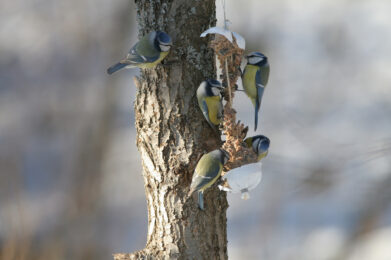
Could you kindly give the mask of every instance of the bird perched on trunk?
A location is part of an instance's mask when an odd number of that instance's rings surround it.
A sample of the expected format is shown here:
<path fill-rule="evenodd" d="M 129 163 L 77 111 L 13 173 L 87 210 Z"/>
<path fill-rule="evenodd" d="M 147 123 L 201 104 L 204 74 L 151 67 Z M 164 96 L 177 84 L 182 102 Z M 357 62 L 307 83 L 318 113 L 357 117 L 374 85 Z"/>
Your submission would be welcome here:
<path fill-rule="evenodd" d="M 269 147 L 270 145 L 270 139 L 263 135 L 257 135 L 255 136 L 246 138 L 244 141 L 246 144 L 248 148 L 252 148 L 253 150 L 257 155 L 257 161 L 259 161 L 265 157 L 267 156 Z"/>
<path fill-rule="evenodd" d="M 254 132 L 257 128 L 258 122 L 258 115 L 264 90 L 268 82 L 270 67 L 269 68 L 268 58 L 260 52 L 253 52 L 247 55 L 247 64 L 242 75 L 242 79 L 244 91 L 251 100 L 255 108 L 255 123 Z"/>
<path fill-rule="evenodd" d="M 218 80 L 212 79 L 208 79 L 210 80 L 202 81 L 200 85 L 197 90 L 197 97 L 199 106 L 205 118 L 211 127 L 216 130 L 218 125 L 222 122 L 223 114 L 223 110 L 222 97 L 221 93 L 224 88 Z"/>
<path fill-rule="evenodd" d="M 223 169 L 224 164 L 229 160 L 229 155 L 224 149 L 218 149 L 203 155 L 199 161 L 195 169 L 192 179 L 189 195 L 193 194 L 193 192 L 198 191 L 198 201 L 200 209 L 204 210 L 203 196 L 203 192 L 212 185 L 213 185 L 220 176 Z"/>
<path fill-rule="evenodd" d="M 143 68 L 153 68 L 158 64 L 167 56 L 172 45 L 172 41 L 170 36 L 164 32 L 160 31 L 152 31 L 140 39 L 130 50 L 126 57 L 120 61 L 116 64 L 107 69 L 107 73 L 111 74 L 123 68 L 132 68 L 136 67 Z"/>

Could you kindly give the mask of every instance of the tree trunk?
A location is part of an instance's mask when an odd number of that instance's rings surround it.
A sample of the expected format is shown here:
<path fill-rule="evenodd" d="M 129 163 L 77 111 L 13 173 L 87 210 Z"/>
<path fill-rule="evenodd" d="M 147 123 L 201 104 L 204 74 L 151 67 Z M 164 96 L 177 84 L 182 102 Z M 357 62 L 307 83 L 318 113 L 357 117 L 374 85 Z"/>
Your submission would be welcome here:
<path fill-rule="evenodd" d="M 141 76 L 138 80 L 138 91 L 135 108 L 137 135 L 137 145 L 142 158 L 143 172 L 148 209 L 148 230 L 146 247 L 140 251 L 129 254 L 116 254 L 114 259 L 227 259 L 226 211 L 228 206 L 225 192 L 220 192 L 215 185 L 205 192 L 205 211 L 199 210 L 196 195 L 188 197 L 189 188 L 196 163 L 203 153 L 216 149 L 221 145 L 220 139 L 206 122 L 197 104 L 196 91 L 200 82 L 208 78 L 215 78 L 215 60 L 213 51 L 207 46 L 208 39 L 200 38 L 200 34 L 208 28 L 215 25 L 215 0 L 136 0 L 139 29 L 139 36 L 144 35 L 152 30 L 161 30 L 166 32 L 172 37 L 174 45 L 168 57 L 154 69 L 141 70 Z"/>

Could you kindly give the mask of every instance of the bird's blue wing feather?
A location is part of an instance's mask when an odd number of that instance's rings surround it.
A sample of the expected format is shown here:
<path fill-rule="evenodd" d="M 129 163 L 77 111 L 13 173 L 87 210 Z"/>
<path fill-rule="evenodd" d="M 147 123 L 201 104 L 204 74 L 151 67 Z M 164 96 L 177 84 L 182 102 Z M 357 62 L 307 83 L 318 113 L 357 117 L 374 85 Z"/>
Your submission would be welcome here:
<path fill-rule="evenodd" d="M 159 58 L 159 54 L 157 51 L 157 54 L 153 56 L 148 56 L 140 54 L 137 50 L 137 44 L 131 48 L 128 54 L 125 59 L 121 60 L 120 63 L 122 63 L 130 65 L 134 65 L 146 63 L 150 63 L 155 61 Z"/>
<path fill-rule="evenodd" d="M 200 176 L 196 176 L 192 182 L 191 190 L 193 191 L 201 189 L 202 187 L 206 185 L 213 180 L 212 179 L 211 177 Z"/>
<path fill-rule="evenodd" d="M 198 190 L 200 189 L 209 183 L 215 178 L 217 177 L 220 172 L 221 168 L 220 164 L 218 163 L 206 163 L 207 166 L 205 167 L 200 168 L 199 170 L 197 167 L 193 177 L 191 188 L 192 191 Z M 204 172 L 204 171 L 207 172 L 207 176 L 201 176 L 199 172 L 197 170 Z"/>
<path fill-rule="evenodd" d="M 261 74 L 261 70 L 259 69 L 256 73 L 255 83 L 256 83 L 257 92 L 257 96 L 255 104 L 255 125 L 254 132 L 257 128 L 258 122 L 258 115 L 260 108 L 263 95 L 265 86 L 262 85 Z"/>
<path fill-rule="evenodd" d="M 222 118 L 223 120 L 223 106 L 222 99 L 221 97 L 218 109 L 217 118 L 221 120 Z"/>

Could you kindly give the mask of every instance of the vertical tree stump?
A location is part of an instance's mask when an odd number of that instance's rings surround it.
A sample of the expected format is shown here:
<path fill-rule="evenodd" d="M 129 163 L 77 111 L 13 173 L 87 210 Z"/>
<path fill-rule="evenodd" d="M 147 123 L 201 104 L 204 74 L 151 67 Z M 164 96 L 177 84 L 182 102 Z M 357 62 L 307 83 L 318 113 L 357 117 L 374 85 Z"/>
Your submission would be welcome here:
<path fill-rule="evenodd" d="M 198 106 L 196 95 L 196 91 L 200 82 L 208 78 L 215 78 L 214 52 L 207 46 L 209 38 L 200 38 L 200 34 L 208 28 L 215 25 L 215 0 L 136 0 L 139 31 L 139 37 L 153 30 L 161 30 L 166 32 L 172 37 L 174 45 L 168 57 L 154 69 L 141 70 L 141 76 L 137 79 L 138 91 L 135 106 L 137 137 L 137 145 L 142 158 L 143 172 L 148 209 L 148 230 L 146 247 L 140 251 L 129 254 L 115 254 L 114 259 L 227 259 L 227 251 L 226 212 L 228 205 L 225 192 L 220 192 L 215 185 L 205 192 L 205 211 L 199 210 L 196 195 L 188 197 L 189 188 L 196 163 L 203 153 L 216 149 L 221 146 L 221 141 L 205 120 Z"/>

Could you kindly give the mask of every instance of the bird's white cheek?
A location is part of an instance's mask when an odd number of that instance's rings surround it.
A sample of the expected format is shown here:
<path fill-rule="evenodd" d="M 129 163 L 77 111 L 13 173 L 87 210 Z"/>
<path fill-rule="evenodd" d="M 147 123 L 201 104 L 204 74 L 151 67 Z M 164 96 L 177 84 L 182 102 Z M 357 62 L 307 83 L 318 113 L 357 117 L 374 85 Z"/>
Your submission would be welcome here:
<path fill-rule="evenodd" d="M 166 52 L 170 50 L 170 46 L 160 45 L 160 49 L 164 52 Z"/>

